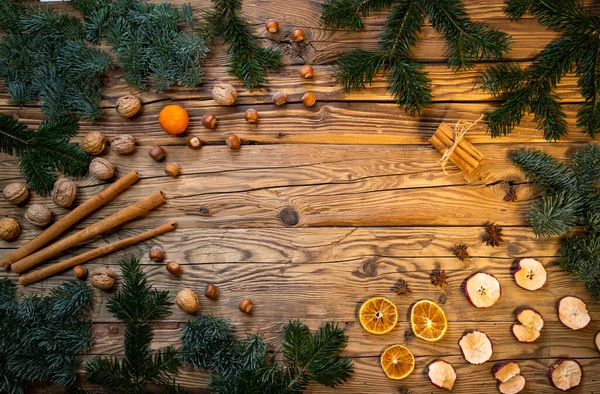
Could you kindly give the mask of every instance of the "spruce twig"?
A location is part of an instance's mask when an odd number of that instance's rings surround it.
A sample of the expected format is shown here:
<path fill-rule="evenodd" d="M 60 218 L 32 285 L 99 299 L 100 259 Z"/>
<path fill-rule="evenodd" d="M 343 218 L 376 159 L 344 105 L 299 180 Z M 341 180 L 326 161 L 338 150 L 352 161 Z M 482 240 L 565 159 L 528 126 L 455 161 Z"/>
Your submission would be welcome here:
<path fill-rule="evenodd" d="M 579 87 L 585 102 L 579 107 L 577 125 L 593 138 L 600 130 L 600 42 L 600 23 L 597 17 L 590 15 L 576 0 L 549 0 L 545 1 L 517 0 L 507 0 L 506 14 L 513 20 L 518 20 L 527 12 L 531 13 L 541 25 L 564 35 L 550 44 L 542 51 L 532 65 L 523 70 L 517 65 L 499 65 L 491 68 L 481 78 L 482 87 L 495 97 L 506 99 L 502 106 L 488 115 L 490 134 L 494 137 L 510 134 L 527 113 L 533 113 L 538 130 L 543 131 L 546 140 L 555 141 L 567 135 L 566 115 L 558 102 L 558 97 L 554 90 L 561 79 L 575 67 Z"/>
<path fill-rule="evenodd" d="M 68 139 L 77 134 L 77 121 L 73 118 L 65 116 L 43 121 L 36 132 L 27 128 L 25 124 L 18 122 L 16 118 L 0 113 L 0 151 L 12 155 L 18 156 L 20 169 L 28 185 L 39 195 L 47 195 L 52 189 L 56 178 L 55 171 L 57 170 L 69 176 L 83 176 L 87 171 L 91 157 L 81 149 L 78 144 L 69 142 Z"/>
<path fill-rule="evenodd" d="M 347 90 L 360 89 L 371 83 L 374 77 L 382 71 L 388 82 L 388 88 L 396 101 L 409 115 L 417 114 L 432 100 L 430 82 L 427 74 L 420 63 L 408 60 L 410 49 L 416 45 L 426 16 L 431 21 L 435 29 L 443 35 L 449 43 L 448 64 L 455 72 L 473 68 L 474 62 L 485 59 L 494 60 L 500 59 L 509 48 L 511 40 L 508 35 L 485 24 L 473 22 L 468 16 L 460 0 L 326 0 L 322 7 L 321 21 L 325 27 L 358 30 L 365 29 L 362 18 L 382 9 L 390 8 L 384 29 L 379 42 L 379 51 L 372 52 L 356 49 L 341 57 L 334 72 L 337 82 Z"/>
<path fill-rule="evenodd" d="M 267 83 L 267 72 L 280 70 L 282 65 L 279 49 L 259 47 L 252 35 L 253 27 L 241 16 L 241 0 L 212 0 L 212 7 L 203 13 L 207 23 L 198 31 L 208 41 L 212 41 L 216 38 L 222 38 L 227 46 L 230 65 L 228 70 L 229 74 L 234 76 L 241 81 L 247 89 L 255 89 Z"/>
<path fill-rule="evenodd" d="M 178 353 L 174 348 L 168 347 L 155 352 L 151 349 L 150 345 L 153 338 L 153 330 L 148 323 L 169 314 L 169 308 L 172 304 L 167 291 L 159 291 L 147 285 L 146 277 L 137 258 L 129 258 L 121 261 L 123 281 L 122 289 L 108 301 L 108 310 L 113 313 L 115 317 L 126 322 L 124 338 L 125 356 L 123 360 L 116 358 L 95 358 L 88 362 L 85 367 L 87 379 L 94 383 L 107 386 L 112 390 L 134 393 L 143 392 L 146 385 L 151 384 L 157 385 L 167 392 L 179 392 L 180 388 L 175 385 L 174 375 L 176 375 L 179 366 Z"/>

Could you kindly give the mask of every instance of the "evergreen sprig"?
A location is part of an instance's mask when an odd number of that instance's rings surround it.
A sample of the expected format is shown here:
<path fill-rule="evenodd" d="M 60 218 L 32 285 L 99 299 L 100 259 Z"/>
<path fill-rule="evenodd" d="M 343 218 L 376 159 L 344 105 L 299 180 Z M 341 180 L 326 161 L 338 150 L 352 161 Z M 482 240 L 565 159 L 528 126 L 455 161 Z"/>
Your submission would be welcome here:
<path fill-rule="evenodd" d="M 560 248 L 561 255 L 560 264 L 563 269 L 574 274 L 577 279 L 584 282 L 594 297 L 600 298 L 600 146 L 591 144 L 578 151 L 572 157 L 573 166 L 569 167 L 548 154 L 540 151 L 523 150 L 513 153 L 512 160 L 540 190 L 542 194 L 541 198 L 533 204 L 527 215 L 533 227 L 534 232 L 538 237 L 565 236 L 567 241 Z M 573 235 L 569 232 L 576 226 L 584 228 L 582 233 Z"/>
<path fill-rule="evenodd" d="M 255 89 L 267 83 L 267 72 L 280 70 L 283 66 L 279 49 L 259 47 L 256 43 L 256 39 L 252 36 L 253 28 L 241 15 L 241 0 L 212 0 L 212 8 L 204 11 L 205 25 L 199 30 L 202 36 L 206 37 L 206 41 L 212 41 L 216 38 L 222 38 L 227 46 L 230 64 L 228 70 L 229 74 L 234 76 L 241 81 L 247 89 Z"/>
<path fill-rule="evenodd" d="M 91 349 L 93 342 L 91 323 L 86 315 L 92 306 L 91 289 L 83 282 L 67 282 L 53 289 L 49 296 L 32 296 L 21 298 L 17 296 L 15 286 L 9 279 L 1 279 L 0 284 L 0 377 L 0 392 L 14 394 L 24 393 L 29 384 L 35 382 L 53 382 L 63 386 L 69 386 L 75 382 L 78 365 L 76 354 Z"/>
<path fill-rule="evenodd" d="M 421 63 L 408 60 L 410 49 L 416 45 L 427 16 L 434 27 L 448 42 L 448 64 L 454 72 L 474 68 L 474 62 L 485 59 L 498 61 L 509 48 L 511 41 L 508 35 L 485 24 L 473 22 L 469 17 L 460 0 L 326 0 L 322 7 L 321 21 L 325 27 L 364 30 L 363 18 L 377 11 L 390 8 L 386 23 L 379 41 L 379 51 L 373 52 L 356 49 L 341 57 L 334 72 L 335 78 L 346 90 L 360 89 L 372 83 L 373 78 L 381 72 L 387 77 L 389 89 L 397 103 L 409 114 L 416 114 L 432 100 L 430 81 Z"/>
<path fill-rule="evenodd" d="M 179 387 L 175 385 L 174 375 L 176 375 L 179 366 L 178 353 L 172 346 L 154 352 L 150 346 L 153 336 L 153 330 L 148 323 L 169 314 L 169 308 L 172 304 L 169 299 L 168 291 L 159 291 L 147 285 L 146 276 L 142 270 L 138 259 L 133 257 L 120 261 L 123 280 L 122 289 L 109 300 L 107 306 L 109 311 L 113 313 L 115 317 L 126 322 L 124 337 L 125 356 L 121 361 L 117 358 L 95 358 L 87 363 L 85 369 L 87 379 L 94 383 L 107 386 L 113 391 L 132 393 L 142 393 L 147 384 L 157 385 L 167 392 L 180 392 Z"/>
<path fill-rule="evenodd" d="M 91 157 L 80 148 L 78 144 L 69 142 L 69 138 L 77 134 L 77 121 L 73 118 L 65 116 L 55 118 L 51 120 L 44 120 L 36 131 L 29 129 L 25 124 L 18 122 L 16 118 L 0 113 L 0 151 L 12 155 L 18 156 L 20 169 L 28 185 L 39 195 L 47 195 L 52 189 L 56 178 L 55 171 L 57 170 L 69 176 L 83 176 L 87 171 Z"/>
<path fill-rule="evenodd" d="M 556 86 L 565 75 L 575 69 L 579 87 L 585 102 L 579 107 L 577 125 L 593 138 L 600 130 L 600 18 L 587 12 L 577 0 L 550 0 L 542 1 L 520 0 L 507 0 L 506 14 L 513 20 L 518 20 L 527 12 L 533 15 L 541 25 L 558 32 L 563 36 L 547 46 L 530 66 L 524 69 L 514 64 L 497 66 L 489 69 L 481 78 L 482 87 L 495 97 L 506 99 L 502 106 L 488 115 L 490 134 L 494 137 L 510 134 L 526 114 L 534 113 L 534 121 L 538 123 L 537 129 L 543 132 L 546 140 L 555 141 L 567 135 L 566 115 L 558 102 L 559 98 L 555 92 Z"/>
<path fill-rule="evenodd" d="M 111 59 L 107 54 L 95 48 L 91 48 L 85 44 L 82 25 L 76 18 L 59 13 L 55 14 L 47 7 L 37 9 L 18 4 L 11 0 L 4 0 L 0 6 L 0 30 L 4 33 L 0 38 L 0 76 L 6 83 L 8 93 L 15 104 L 29 103 L 39 100 L 46 118 L 53 119 L 69 114 L 81 116 L 91 119 L 97 119 L 101 112 L 101 101 L 100 92 L 103 86 L 103 77 L 111 65 Z"/>
<path fill-rule="evenodd" d="M 85 39 L 98 44 L 102 39 L 106 39 L 116 56 L 117 62 L 125 71 L 125 80 L 139 89 L 144 90 L 151 86 L 159 92 L 169 89 L 174 84 L 191 88 L 202 84 L 203 73 L 200 61 L 205 58 L 208 51 L 202 37 L 184 29 L 190 29 L 195 23 L 190 5 L 184 3 L 180 9 L 166 2 L 152 3 L 136 0 L 74 0 L 70 3 L 84 14 Z"/>
<path fill-rule="evenodd" d="M 348 342 L 343 330 L 333 323 L 327 323 L 312 334 L 307 326 L 298 321 L 292 321 L 285 327 L 283 335 L 283 354 L 286 360 L 283 366 L 274 362 L 272 352 L 260 335 L 251 335 L 241 340 L 235 333 L 230 321 L 207 315 L 197 320 L 188 322 L 182 332 L 181 360 L 184 364 L 205 369 L 211 372 L 209 387 L 215 394 L 246 394 L 259 393 L 268 394 L 303 393 L 311 380 L 329 387 L 336 387 L 347 381 L 353 373 L 353 365 L 349 358 L 339 356 Z"/>

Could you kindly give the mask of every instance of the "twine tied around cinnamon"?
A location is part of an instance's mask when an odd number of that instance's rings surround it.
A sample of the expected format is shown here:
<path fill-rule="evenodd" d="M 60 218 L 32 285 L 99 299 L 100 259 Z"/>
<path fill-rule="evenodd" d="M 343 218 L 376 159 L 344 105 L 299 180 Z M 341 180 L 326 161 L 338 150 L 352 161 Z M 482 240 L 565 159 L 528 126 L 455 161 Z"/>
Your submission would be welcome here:
<path fill-rule="evenodd" d="M 454 152 L 456 148 L 462 140 L 467 132 L 472 128 L 480 121 L 484 118 L 484 114 L 481 114 L 480 118 L 473 122 L 469 122 L 462 119 L 458 120 L 454 128 L 453 139 L 453 144 L 447 150 L 443 155 L 439 162 L 441 163 L 444 174 L 449 175 L 445 169 L 447 163 Z"/>

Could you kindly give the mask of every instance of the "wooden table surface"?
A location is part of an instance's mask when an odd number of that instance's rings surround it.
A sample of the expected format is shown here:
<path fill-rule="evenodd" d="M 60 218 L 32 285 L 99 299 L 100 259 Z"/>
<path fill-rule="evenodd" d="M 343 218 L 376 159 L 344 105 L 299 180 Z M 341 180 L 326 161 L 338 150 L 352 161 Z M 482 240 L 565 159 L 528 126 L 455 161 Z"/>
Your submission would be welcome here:
<path fill-rule="evenodd" d="M 573 75 L 566 77 L 557 90 L 571 126 L 569 138 L 559 143 L 546 143 L 529 116 L 509 137 L 492 140 L 480 126 L 466 137 L 482 151 L 485 159 L 477 175 L 468 179 L 451 164 L 445 176 L 437 162 L 441 155 L 426 142 L 441 121 L 473 120 L 500 105 L 477 87 L 476 77 L 491 64 L 482 62 L 474 70 L 455 74 L 445 66 L 445 42 L 428 24 L 412 57 L 425 63 L 432 80 L 434 102 L 418 117 L 408 117 L 396 106 L 380 78 L 367 90 L 346 93 L 331 80 L 331 67 L 340 55 L 354 48 L 374 49 L 386 16 L 370 18 L 364 33 L 320 29 L 320 1 L 244 0 L 244 12 L 264 44 L 280 46 L 286 66 L 282 72 L 270 75 L 270 83 L 261 91 L 249 92 L 226 73 L 226 57 L 222 48 L 215 48 L 205 63 L 206 82 L 196 90 L 176 89 L 161 94 L 143 91 L 143 115 L 133 120 L 124 120 L 113 111 L 116 98 L 136 91 L 125 83 L 119 70 L 112 73 L 104 94 L 105 115 L 96 122 L 83 122 L 78 140 L 91 131 L 99 131 L 110 137 L 123 132 L 134 135 L 139 146 L 132 155 L 121 156 L 108 152 L 104 157 L 116 164 L 118 174 L 138 169 L 143 179 L 117 199 L 77 225 L 82 229 L 155 190 L 164 190 L 168 203 L 150 214 L 70 252 L 69 256 L 137 233 L 174 218 L 179 223 L 176 231 L 87 264 L 90 270 L 105 266 L 115 268 L 125 253 L 142 256 L 151 284 L 173 294 L 186 287 L 201 293 L 206 283 L 216 283 L 221 293 L 217 302 L 202 297 L 200 311 L 232 319 L 240 333 L 264 331 L 267 339 L 279 350 L 282 328 L 290 319 L 300 319 L 314 329 L 328 320 L 344 325 L 350 338 L 346 354 L 355 361 L 355 375 L 339 392 L 352 393 L 439 393 L 426 379 L 426 365 L 439 357 L 455 365 L 458 375 L 454 393 L 496 393 L 491 367 L 502 360 L 518 360 L 527 382 L 526 393 L 553 393 L 545 372 L 558 357 L 575 357 L 583 366 L 584 378 L 576 393 L 600 393 L 600 354 L 592 339 L 600 327 L 600 303 L 557 266 L 558 239 L 534 239 L 524 214 L 537 194 L 508 159 L 510 151 L 527 147 L 542 149 L 561 158 L 589 140 L 575 126 L 576 105 L 582 101 Z M 547 44 L 558 36 L 528 17 L 517 23 L 505 19 L 500 0 L 465 0 L 470 15 L 510 33 L 515 41 L 507 59 L 527 64 Z M 424 298 L 441 301 L 450 321 L 446 337 L 434 345 L 411 337 L 407 316 L 410 304 Z M 96 355 L 123 355 L 123 325 L 105 310 L 109 295 L 95 289 L 96 303 L 92 314 L 97 346 L 83 359 Z M 365 332 L 356 321 L 359 303 L 372 296 L 387 296 L 399 306 L 400 322 L 390 334 L 376 337 Z M 479 270 L 494 274 L 501 282 L 504 294 L 498 303 L 485 311 L 471 307 L 460 289 L 466 276 Z M 205 144 L 198 152 L 185 147 L 186 137 L 167 136 L 158 125 L 157 116 L 163 105 L 176 102 L 188 109 L 191 119 L 187 134 L 198 135 Z M 399 382 L 388 379 L 379 366 L 379 357 L 384 348 L 395 343 L 405 343 L 417 357 L 414 374 Z M 545 264 L 550 277 L 543 289 L 533 293 L 518 288 L 511 276 L 511 264 L 521 257 L 536 257 Z M 571 294 L 585 299 L 594 322 L 587 328 L 574 333 L 559 322 L 554 305 L 559 297 Z M 492 361 L 476 366 L 465 363 L 457 343 L 464 330 L 483 329 L 494 341 Z M 541 340 L 533 344 L 519 344 L 510 332 L 516 308 L 532 306 L 545 317 Z M 155 348 L 178 343 L 179 328 L 191 317 L 174 307 L 171 315 L 155 324 Z M 26 207 L 15 207 L 0 198 L 0 215 L 18 218 L 24 230 L 16 243 L 0 242 L 0 257 L 41 232 L 22 219 Z M 0 96 L 0 112 L 15 115 L 35 128 L 42 117 L 39 106 L 12 107 L 5 92 Z M 168 258 L 184 264 L 180 279 L 168 274 L 163 265 L 147 260 L 147 250 L 156 243 L 164 246 Z M 217 107 L 209 92 L 217 82 L 230 82 L 239 90 L 237 106 Z M 146 152 L 155 143 L 164 146 L 169 160 L 181 165 L 181 175 L 175 179 L 163 175 L 163 165 L 150 160 Z M 498 249 L 481 244 L 484 223 L 492 221 L 504 227 L 505 241 Z M 5 155 L 0 156 L 0 187 L 21 179 L 16 159 Z M 177 381 L 194 392 L 203 392 L 207 379 L 203 373 L 182 370 Z M 106 184 L 89 177 L 79 180 L 78 204 L 104 188 Z M 69 272 L 22 290 L 26 293 L 43 292 L 73 276 Z M 432 287 L 428 274 L 437 267 L 449 274 L 447 290 Z M 244 140 L 241 151 L 230 151 L 223 142 L 224 134 L 235 132 Z M 467 244 L 472 257 L 463 263 L 452 255 L 451 246 L 461 241 Z M 300 223 L 289 227 L 278 218 L 281 210 L 288 207 L 297 211 Z M 57 219 L 67 213 L 48 198 L 33 196 L 29 202 L 47 205 Z M 218 128 L 212 132 L 201 127 L 200 119 L 208 111 L 218 116 Z M 301 26 L 307 31 L 307 41 L 292 45 L 288 34 L 294 26 Z M 253 299 L 255 307 L 250 317 L 239 312 L 236 305 L 243 296 Z M 304 62 L 315 65 L 315 79 L 302 81 L 297 70 Z M 413 292 L 404 298 L 391 291 L 398 279 L 407 280 Z M 282 31 L 275 35 L 266 34 L 263 23 L 270 17 L 279 21 Z M 304 108 L 299 98 L 310 89 L 319 99 L 313 108 Z M 261 114 L 257 126 L 244 122 L 244 110 L 253 107 Z M 280 108 L 270 103 L 274 91 L 286 92 L 290 102 Z M 509 203 L 502 201 L 513 184 L 519 201 Z M 209 0 L 193 0 L 195 10 L 209 6 Z M 320 386 L 311 386 L 310 393 L 333 392 Z M 68 10 L 68 5 L 55 5 L 57 9 Z M 15 273 L 1 274 L 16 279 Z"/>

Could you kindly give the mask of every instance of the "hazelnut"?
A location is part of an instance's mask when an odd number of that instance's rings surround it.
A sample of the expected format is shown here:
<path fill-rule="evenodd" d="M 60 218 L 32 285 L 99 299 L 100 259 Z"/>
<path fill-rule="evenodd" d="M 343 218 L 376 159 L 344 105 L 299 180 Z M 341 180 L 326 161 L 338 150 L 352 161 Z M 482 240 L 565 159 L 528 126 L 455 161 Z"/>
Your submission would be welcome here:
<path fill-rule="evenodd" d="M 161 146 L 156 145 L 152 147 L 149 151 L 149 155 L 153 160 L 158 161 L 162 161 L 166 156 L 165 152 Z"/>
<path fill-rule="evenodd" d="M 279 26 L 278 22 L 272 19 L 271 19 L 267 21 L 265 25 L 268 32 L 271 33 L 277 33 L 279 30 Z"/>
<path fill-rule="evenodd" d="M 209 113 L 207 113 L 202 117 L 202 121 L 201 122 L 204 127 L 208 129 L 214 129 L 216 126 L 217 120 L 215 116 Z"/>
<path fill-rule="evenodd" d="M 55 182 L 54 187 L 52 191 L 52 199 L 55 204 L 61 207 L 65 208 L 69 208 L 73 203 L 77 195 L 77 185 L 72 180 L 65 178 L 60 178 Z"/>
<path fill-rule="evenodd" d="M 0 221 L 0 238 L 6 241 L 12 241 L 16 239 L 19 235 L 21 229 L 19 223 L 15 219 L 9 218 L 2 218 Z"/>
<path fill-rule="evenodd" d="M 294 28 L 291 33 L 291 37 L 294 42 L 300 42 L 304 40 L 305 38 L 305 31 L 301 28 Z"/>
<path fill-rule="evenodd" d="M 176 296 L 175 302 L 178 307 L 184 311 L 188 313 L 193 314 L 197 312 L 199 304 L 198 298 L 196 294 L 192 290 L 188 289 L 182 289 Z"/>
<path fill-rule="evenodd" d="M 103 268 L 95 271 L 91 274 L 89 280 L 92 286 L 102 290 L 109 290 L 113 288 L 115 284 L 116 275 L 111 269 L 107 268 Z"/>
<path fill-rule="evenodd" d="M 52 214 L 49 209 L 40 204 L 32 204 L 27 210 L 24 216 L 26 220 L 30 223 L 39 227 L 44 227 L 50 222 L 52 218 Z"/>
<path fill-rule="evenodd" d="M 181 271 L 181 269 L 180 264 L 174 261 L 169 261 L 166 265 L 166 267 L 167 271 L 173 275 L 177 276 L 180 275 Z"/>
<path fill-rule="evenodd" d="M 77 279 L 83 279 L 87 276 L 88 272 L 88 270 L 87 268 L 80 265 L 76 265 L 78 266 L 73 267 L 72 271 L 73 271 Z"/>
<path fill-rule="evenodd" d="M 218 84 L 213 87 L 212 92 L 213 99 L 220 105 L 232 105 L 236 100 L 237 96 L 237 92 L 235 88 L 231 85 L 227 84 Z"/>
<path fill-rule="evenodd" d="M 106 145 L 106 140 L 104 136 L 100 133 L 94 131 L 87 134 L 84 138 L 79 144 L 82 149 L 86 152 L 92 155 L 97 155 L 101 154 L 104 150 Z"/>
<path fill-rule="evenodd" d="M 303 104 L 308 107 L 312 107 L 316 102 L 316 98 L 313 92 L 307 92 L 303 95 L 302 100 Z"/>
<path fill-rule="evenodd" d="M 101 180 L 107 180 L 113 177 L 115 172 L 115 168 L 114 165 L 105 159 L 101 158 L 94 158 L 91 162 L 89 166 L 89 173 L 93 176 Z"/>
<path fill-rule="evenodd" d="M 149 258 L 154 261 L 161 262 L 163 261 L 165 257 L 163 248 L 159 246 L 155 246 L 150 249 L 149 254 Z"/>
<path fill-rule="evenodd" d="M 247 314 L 251 312 L 253 305 L 251 300 L 247 298 L 245 298 L 241 300 L 238 306 L 240 311 Z"/>
<path fill-rule="evenodd" d="M 128 134 L 121 134 L 112 139 L 110 145 L 113 152 L 120 154 L 125 154 L 133 152 L 135 149 L 135 141 L 134 137 Z"/>
<path fill-rule="evenodd" d="M 287 101 L 287 97 L 284 93 L 280 92 L 276 92 L 273 96 L 272 99 L 273 103 L 278 106 L 285 104 Z"/>
<path fill-rule="evenodd" d="M 6 199 L 12 204 L 17 205 L 23 203 L 27 199 L 29 195 L 29 191 L 26 185 L 21 183 L 11 183 L 7 185 L 3 190 L 3 194 Z"/>
<path fill-rule="evenodd" d="M 164 169 L 165 174 L 169 175 L 173 177 L 177 177 L 179 173 L 180 169 L 180 167 L 178 164 L 170 162 L 171 163 L 167 163 Z"/>
<path fill-rule="evenodd" d="M 252 108 L 245 111 L 245 120 L 249 123 L 256 123 L 258 120 L 258 113 L 254 108 L 253 110 Z"/>
<path fill-rule="evenodd" d="M 302 77 L 306 79 L 314 77 L 313 76 L 313 68 L 311 65 L 305 64 L 307 65 L 303 65 L 299 70 L 300 73 Z"/>
<path fill-rule="evenodd" d="M 131 95 L 127 95 L 118 99 L 116 103 L 116 112 L 121 116 L 125 118 L 130 118 L 136 115 L 140 111 L 142 104 L 140 98 L 136 96 Z"/>
<path fill-rule="evenodd" d="M 239 137 L 237 135 L 233 134 L 228 134 L 226 137 L 226 143 L 229 148 L 233 150 L 235 150 L 240 149 L 241 145 L 241 141 Z"/>
<path fill-rule="evenodd" d="M 187 142 L 187 146 L 190 148 L 195 150 L 201 148 L 202 144 L 200 139 L 196 136 L 192 136 L 188 138 Z"/>
<path fill-rule="evenodd" d="M 205 288 L 204 293 L 205 297 L 210 298 L 208 299 L 214 300 L 217 298 L 218 290 L 217 292 L 217 287 L 213 284 L 207 284 Z"/>

